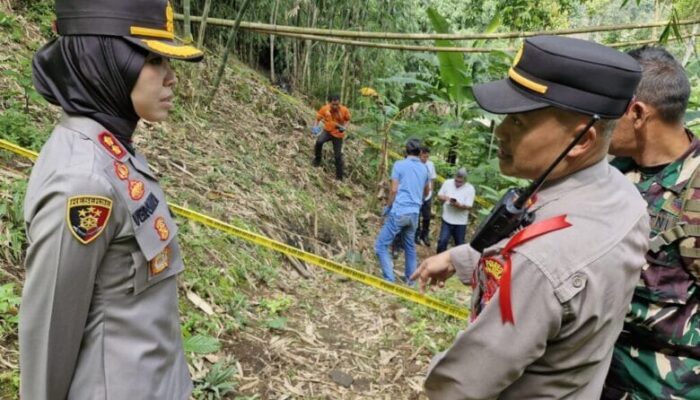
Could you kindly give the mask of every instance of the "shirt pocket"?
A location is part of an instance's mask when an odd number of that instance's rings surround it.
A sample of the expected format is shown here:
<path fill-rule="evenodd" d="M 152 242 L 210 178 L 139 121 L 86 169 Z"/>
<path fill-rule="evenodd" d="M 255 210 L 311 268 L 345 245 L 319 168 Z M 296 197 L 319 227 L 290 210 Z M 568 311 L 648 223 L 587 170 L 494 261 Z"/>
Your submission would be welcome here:
<path fill-rule="evenodd" d="M 572 309 L 570 301 L 580 293 L 583 291 L 587 283 L 587 276 L 581 272 L 576 272 L 562 282 L 553 292 L 563 307 L 562 324 L 575 320 L 576 315 L 573 309 Z"/>
<path fill-rule="evenodd" d="M 134 281 L 134 295 L 138 295 L 153 286 L 169 278 L 173 277 L 184 270 L 184 264 L 181 257 L 177 240 L 173 240 L 164 247 L 162 251 L 149 261 L 146 258 L 143 252 L 139 250 L 132 252 L 132 256 L 135 268 Z"/>

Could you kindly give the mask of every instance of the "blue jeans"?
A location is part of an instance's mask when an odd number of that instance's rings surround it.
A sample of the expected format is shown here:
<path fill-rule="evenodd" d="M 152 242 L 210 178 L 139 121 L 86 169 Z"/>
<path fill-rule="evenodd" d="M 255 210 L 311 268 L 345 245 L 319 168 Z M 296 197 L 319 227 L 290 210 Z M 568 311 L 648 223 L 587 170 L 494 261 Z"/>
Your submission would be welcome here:
<path fill-rule="evenodd" d="M 454 238 L 455 246 L 458 246 L 465 243 L 466 225 L 456 225 L 450 224 L 442 220 L 442 223 L 439 236 L 437 248 L 437 252 L 440 253 L 446 250 L 448 246 L 450 238 Z"/>
<path fill-rule="evenodd" d="M 415 245 L 415 234 L 418 223 L 418 213 L 399 215 L 389 214 L 386 218 L 375 243 L 375 252 L 378 257 L 384 279 L 391 282 L 395 281 L 392 258 L 389 252 L 389 248 L 394 238 L 400 235 L 402 239 L 403 248 L 405 252 L 405 281 L 411 285 L 410 277 L 416 269 L 417 259 Z"/>

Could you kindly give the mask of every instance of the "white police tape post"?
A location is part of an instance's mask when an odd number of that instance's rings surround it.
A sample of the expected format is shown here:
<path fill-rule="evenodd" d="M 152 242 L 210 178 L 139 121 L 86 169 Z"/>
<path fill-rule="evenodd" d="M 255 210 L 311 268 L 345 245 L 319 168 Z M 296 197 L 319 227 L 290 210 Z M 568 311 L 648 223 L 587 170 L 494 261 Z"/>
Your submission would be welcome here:
<path fill-rule="evenodd" d="M 329 271 L 346 277 L 352 280 L 380 290 L 411 302 L 425 306 L 461 320 L 466 320 L 468 316 L 468 310 L 462 307 L 455 306 L 403 286 L 388 282 L 378 277 L 349 267 L 336 262 L 299 249 L 261 235 L 239 228 L 216 219 L 170 202 L 167 204 L 175 214 L 263 247 L 282 253 L 325 269 Z M 38 156 L 36 152 L 25 149 L 10 142 L 0 139 L 0 148 L 4 149 L 35 161 Z"/>

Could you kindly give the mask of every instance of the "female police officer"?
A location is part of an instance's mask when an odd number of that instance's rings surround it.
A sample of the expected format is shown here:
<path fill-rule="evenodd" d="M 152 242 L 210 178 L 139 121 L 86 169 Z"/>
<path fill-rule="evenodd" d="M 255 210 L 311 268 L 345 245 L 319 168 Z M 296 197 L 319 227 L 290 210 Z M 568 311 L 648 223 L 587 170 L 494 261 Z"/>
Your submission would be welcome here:
<path fill-rule="evenodd" d="M 27 271 L 20 317 L 21 398 L 28 399 L 188 399 L 192 386 L 184 356 L 179 325 L 176 276 L 184 268 L 176 238 L 177 228 L 168 210 L 164 194 L 144 158 L 132 147 L 131 136 L 139 119 L 164 121 L 171 107 L 176 80 L 168 59 L 201 60 L 202 52 L 175 40 L 172 9 L 166 0 L 56 0 L 57 31 L 60 36 L 38 51 L 32 64 L 35 87 L 48 101 L 63 108 L 63 117 L 42 150 L 30 177 L 24 210 L 29 245 L 26 264 Z"/>

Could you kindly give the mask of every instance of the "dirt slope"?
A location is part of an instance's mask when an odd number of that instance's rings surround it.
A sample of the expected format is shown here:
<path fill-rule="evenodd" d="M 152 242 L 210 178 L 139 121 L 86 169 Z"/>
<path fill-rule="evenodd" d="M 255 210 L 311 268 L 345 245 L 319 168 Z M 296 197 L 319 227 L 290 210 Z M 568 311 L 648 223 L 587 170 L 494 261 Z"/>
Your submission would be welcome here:
<path fill-rule="evenodd" d="M 199 380 L 195 396 L 203 399 L 217 382 L 210 372 L 214 363 L 233 367 L 233 391 L 222 398 L 275 399 L 417 399 L 430 355 L 448 344 L 461 324 L 339 277 L 179 218 L 187 271 L 180 277 L 183 334 L 188 338 L 199 336 L 219 339 L 220 349 L 207 353 L 188 353 L 193 375 Z M 136 147 L 145 154 L 159 175 L 170 200 L 221 219 L 373 273 L 379 273 L 371 246 L 381 223 L 373 205 L 372 177 L 376 154 L 351 135 L 345 149 L 349 179 L 341 185 L 334 180 L 329 146 L 322 169 L 310 167 L 313 142 L 306 125 L 313 117 L 313 110 L 302 101 L 272 88 L 264 77 L 233 60 L 217 97 L 210 107 L 204 105 L 217 60 L 212 58 L 200 65 L 179 64 L 178 104 L 169 123 L 140 125 L 135 138 Z M 33 145 L 44 140 L 60 113 L 38 98 L 25 96 L 22 77 L 27 78 L 30 55 L 44 39 L 37 22 L 7 0 L 0 0 L 0 11 L 13 21 L 0 23 L 0 70 L 17 70 L 17 75 L 0 74 L 0 137 Z M 21 196 L 30 165 L 27 161 L 0 151 L 0 285 L 13 282 L 15 296 L 20 292 L 22 276 Z M 3 298 L 0 294 L 0 398 L 16 398 L 17 358 L 16 322 L 10 321 L 16 310 L 2 311 Z M 467 293 L 459 291 L 459 301 L 464 302 Z"/>

